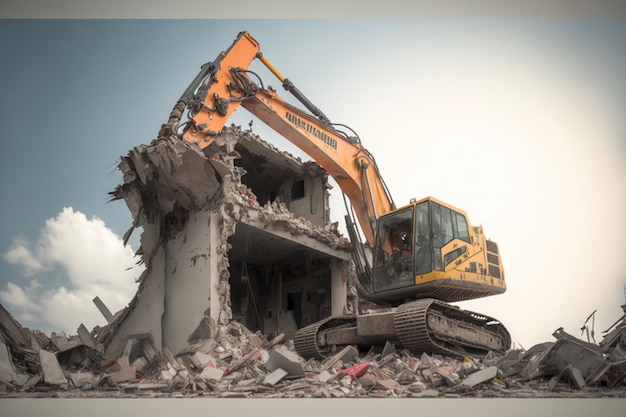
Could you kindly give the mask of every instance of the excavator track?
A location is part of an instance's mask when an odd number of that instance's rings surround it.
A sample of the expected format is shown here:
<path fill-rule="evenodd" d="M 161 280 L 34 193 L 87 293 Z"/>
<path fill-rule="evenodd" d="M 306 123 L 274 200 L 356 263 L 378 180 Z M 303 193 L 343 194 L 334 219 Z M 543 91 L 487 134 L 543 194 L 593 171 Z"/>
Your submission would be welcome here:
<path fill-rule="evenodd" d="M 394 320 L 397 336 L 404 347 L 415 353 L 425 352 L 446 355 L 484 357 L 489 351 L 502 352 L 510 349 L 510 336 L 506 328 L 493 318 L 465 310 L 434 299 L 425 299 L 404 304 L 398 307 Z"/>
<path fill-rule="evenodd" d="M 393 330 L 385 329 L 384 332 L 394 332 L 397 339 L 403 347 L 416 355 L 424 352 L 451 356 L 465 356 L 484 357 L 490 352 L 499 353 L 510 349 L 510 336 L 506 328 L 494 318 L 462 309 L 435 299 L 423 299 L 403 304 L 397 308 L 393 317 Z M 296 350 L 302 357 L 323 360 L 344 346 L 326 344 L 325 334 L 327 330 L 339 330 L 343 327 L 353 330 L 356 325 L 356 316 L 335 316 L 316 322 L 297 331 L 294 340 Z M 382 343 L 387 339 L 383 338 L 376 342 L 372 340 L 373 344 Z"/>
<path fill-rule="evenodd" d="M 320 331 L 329 328 L 335 328 L 349 324 L 354 325 L 356 319 L 352 316 L 334 316 L 314 323 L 297 331 L 294 337 L 294 342 L 295 348 L 299 355 L 305 358 L 314 358 L 318 360 L 323 360 L 327 358 L 328 354 L 332 354 L 336 347 L 334 346 L 322 346 L 318 341 L 318 335 Z"/>

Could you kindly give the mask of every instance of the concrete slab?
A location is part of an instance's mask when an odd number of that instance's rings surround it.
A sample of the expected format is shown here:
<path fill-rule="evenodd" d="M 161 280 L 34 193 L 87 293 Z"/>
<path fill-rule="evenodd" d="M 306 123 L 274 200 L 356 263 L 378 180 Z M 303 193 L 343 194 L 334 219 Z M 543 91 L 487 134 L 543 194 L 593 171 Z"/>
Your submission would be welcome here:
<path fill-rule="evenodd" d="M 108 323 L 112 323 L 114 317 L 110 310 L 108 308 L 101 299 L 97 296 L 92 300 L 96 306 L 107 322 Z"/>
<path fill-rule="evenodd" d="M 365 388 L 369 388 L 375 386 L 377 381 L 375 377 L 370 374 L 365 374 L 357 380 L 360 385 Z"/>
<path fill-rule="evenodd" d="M 77 332 L 83 344 L 84 344 L 89 347 L 94 348 L 96 344 L 95 340 L 84 324 L 81 323 L 77 330 Z"/>
<path fill-rule="evenodd" d="M 397 351 L 394 345 L 388 341 L 386 341 L 385 344 L 383 351 L 382 350 L 381 358 L 385 358 L 388 355 L 393 353 L 397 353 Z"/>
<path fill-rule="evenodd" d="M 376 384 L 374 388 L 377 389 L 394 390 L 398 385 L 398 384 L 395 380 L 391 379 L 381 379 L 377 381 L 376 380 Z"/>
<path fill-rule="evenodd" d="M 204 369 L 207 365 L 213 358 L 212 356 L 199 351 L 198 351 L 191 355 L 190 354 L 190 359 L 195 367 L 199 368 L 200 369 Z"/>
<path fill-rule="evenodd" d="M 441 366 L 437 368 L 437 373 L 444 378 L 448 386 L 452 387 L 458 385 L 461 381 L 458 375 L 454 372 L 454 368 L 451 366 Z"/>
<path fill-rule="evenodd" d="M 574 384 L 577 389 L 581 389 L 586 386 L 585 380 L 580 370 L 579 370 L 571 365 L 568 365 L 566 369 L 569 373 L 570 379 Z"/>
<path fill-rule="evenodd" d="M 30 335 L 27 329 L 23 328 L 4 307 L 0 303 L 0 325 L 2 326 L 3 332 L 6 338 L 4 342 L 10 345 L 26 347 L 29 343 L 30 339 Z"/>
<path fill-rule="evenodd" d="M 281 380 L 286 376 L 288 375 L 288 372 L 281 368 L 278 368 L 269 374 L 265 376 L 263 383 L 269 385 L 273 386 Z"/>
<path fill-rule="evenodd" d="M 295 353 L 287 350 L 281 351 L 275 350 L 270 353 L 269 360 L 265 363 L 266 368 L 271 372 L 282 367 L 287 372 L 289 376 L 304 376 L 304 369 L 300 361 L 300 357 Z"/>
<path fill-rule="evenodd" d="M 319 381 L 324 383 L 328 381 L 331 377 L 332 376 L 328 371 L 324 370 L 317 375 L 317 378 Z"/>
<path fill-rule="evenodd" d="M 39 350 L 39 357 L 41 366 L 41 370 L 44 382 L 47 384 L 60 385 L 66 384 L 67 380 L 64 375 L 63 371 L 60 366 L 55 354 L 44 350 Z"/>
<path fill-rule="evenodd" d="M 119 371 L 115 372 L 110 375 L 111 379 L 116 382 L 123 382 L 132 380 L 136 378 L 136 369 L 133 367 L 128 366 L 124 368 Z"/>
<path fill-rule="evenodd" d="M 0 382 L 10 382 L 14 380 L 16 375 L 16 374 L 10 366 L 11 365 L 1 362 L 0 363 Z"/>
<path fill-rule="evenodd" d="M 86 384 L 96 385 L 97 379 L 92 372 L 70 372 L 69 377 L 75 387 L 79 388 Z"/>
<path fill-rule="evenodd" d="M 24 390 L 28 390 L 32 387 L 38 384 L 42 379 L 43 378 L 39 375 L 35 375 L 29 377 L 26 382 L 22 385 L 22 389 Z"/>
<path fill-rule="evenodd" d="M 204 370 L 200 373 L 199 377 L 204 380 L 209 381 L 220 381 L 224 375 L 224 371 L 220 369 L 208 366 L 204 368 Z"/>
<path fill-rule="evenodd" d="M 596 346 L 575 338 L 562 331 L 559 335 L 560 339 L 556 342 L 551 351 L 551 353 L 545 360 L 553 363 L 561 370 L 569 366 L 578 370 L 583 378 L 587 379 L 599 373 L 599 370 L 607 369 L 605 359 L 599 346 Z"/>
<path fill-rule="evenodd" d="M 473 373 L 462 381 L 462 384 L 467 386 L 472 387 L 483 382 L 489 381 L 497 376 L 498 372 L 498 368 L 495 366 L 491 366 L 484 369 L 477 371 Z"/>

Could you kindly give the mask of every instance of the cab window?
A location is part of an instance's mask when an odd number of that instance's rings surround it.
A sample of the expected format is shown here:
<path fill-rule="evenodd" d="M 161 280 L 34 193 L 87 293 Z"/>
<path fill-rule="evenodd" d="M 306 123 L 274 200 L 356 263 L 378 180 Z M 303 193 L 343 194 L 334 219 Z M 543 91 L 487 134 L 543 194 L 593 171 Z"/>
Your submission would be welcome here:
<path fill-rule="evenodd" d="M 378 291 L 414 284 L 413 263 L 413 206 L 382 217 L 379 221 L 375 252 L 374 289 Z"/>

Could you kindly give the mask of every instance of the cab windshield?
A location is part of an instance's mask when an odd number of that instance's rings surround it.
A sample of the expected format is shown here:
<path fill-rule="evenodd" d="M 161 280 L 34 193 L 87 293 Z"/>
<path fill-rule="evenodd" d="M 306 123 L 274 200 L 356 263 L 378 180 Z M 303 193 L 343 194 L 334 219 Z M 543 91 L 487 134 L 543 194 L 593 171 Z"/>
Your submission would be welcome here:
<path fill-rule="evenodd" d="M 375 250 L 374 271 L 374 290 L 378 291 L 410 285 L 414 283 L 413 262 L 413 206 L 407 208 L 380 218 Z"/>
<path fill-rule="evenodd" d="M 380 219 L 377 234 L 376 246 L 374 252 L 374 291 L 382 291 L 415 284 L 415 275 L 420 275 L 435 271 L 443 271 L 446 265 L 463 253 L 458 249 L 450 253 L 442 254 L 442 248 L 454 239 L 459 239 L 469 243 L 470 239 L 467 221 L 463 214 L 430 200 L 427 200 L 385 216 Z"/>

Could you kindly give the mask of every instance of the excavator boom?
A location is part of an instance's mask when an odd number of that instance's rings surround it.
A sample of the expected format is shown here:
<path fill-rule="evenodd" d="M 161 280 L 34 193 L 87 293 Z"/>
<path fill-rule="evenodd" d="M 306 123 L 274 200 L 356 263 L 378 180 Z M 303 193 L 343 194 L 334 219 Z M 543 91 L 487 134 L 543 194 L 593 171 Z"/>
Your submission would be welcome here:
<path fill-rule="evenodd" d="M 385 186 L 373 156 L 364 148 L 356 137 L 350 137 L 336 130 L 326 115 L 312 103 L 260 53 L 258 43 L 246 32 L 241 32 L 227 53 L 223 51 L 214 62 L 209 65 L 211 72 L 204 75 L 201 84 L 196 78 L 188 90 L 197 89 L 196 99 L 189 104 L 193 116 L 185 126 L 182 137 L 186 140 L 197 144 L 203 149 L 209 147 L 236 109 L 241 105 L 273 129 L 289 140 L 309 155 L 334 178 L 353 204 L 355 213 L 367 242 L 373 246 L 376 222 L 379 217 L 396 208 Z M 317 117 L 312 116 L 282 99 L 274 90 L 261 88 L 250 77 L 253 73 L 247 69 L 255 58 L 259 58 L 287 89 Z"/>
<path fill-rule="evenodd" d="M 357 135 L 351 136 L 336 128 L 335 124 L 261 54 L 259 44 L 246 32 L 241 32 L 228 50 L 220 53 L 216 60 L 205 64 L 177 102 L 159 136 L 179 135 L 182 139 L 196 144 L 210 154 L 212 144 L 234 112 L 240 105 L 309 155 L 335 179 L 349 200 L 373 256 L 372 266 L 349 213 L 348 230 L 352 243 L 359 295 L 368 301 L 394 307 L 382 313 L 330 318 L 299 329 L 293 341 L 301 356 L 321 358 L 343 345 L 364 346 L 394 340 L 410 350 L 481 356 L 490 351 L 504 351 L 510 346 L 510 336 L 504 327 L 494 319 L 477 313 L 467 312 L 445 303 L 499 294 L 505 291 L 504 273 L 497 244 L 485 238 L 481 227 L 471 227 L 464 212 L 431 197 L 411 201 L 406 207 L 396 208 L 373 157 L 363 146 Z M 288 103 L 271 88 L 265 88 L 260 77 L 248 68 L 255 59 L 259 59 L 308 112 Z M 186 109 L 190 119 L 179 126 L 182 115 Z"/>

